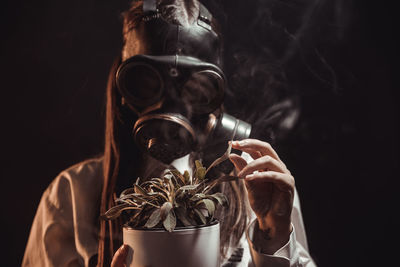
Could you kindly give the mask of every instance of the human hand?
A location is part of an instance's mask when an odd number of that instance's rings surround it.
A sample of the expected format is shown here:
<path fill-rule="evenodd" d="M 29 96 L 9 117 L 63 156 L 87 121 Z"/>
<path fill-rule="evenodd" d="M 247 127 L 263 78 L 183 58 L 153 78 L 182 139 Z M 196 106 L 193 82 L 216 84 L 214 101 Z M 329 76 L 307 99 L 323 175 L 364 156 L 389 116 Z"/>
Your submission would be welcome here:
<path fill-rule="evenodd" d="M 128 245 L 123 244 L 115 253 L 112 260 L 111 265 L 111 267 L 125 267 L 126 265 L 125 263 L 129 248 Z"/>
<path fill-rule="evenodd" d="M 268 250 L 272 253 L 284 245 L 288 240 L 292 230 L 291 223 L 291 213 L 293 205 L 295 183 L 294 178 L 269 143 L 254 139 L 244 139 L 246 140 L 232 142 L 232 148 L 237 149 L 249 154 L 255 160 L 247 164 L 245 159 L 238 155 L 234 154 L 230 154 L 229 158 L 237 169 L 239 178 L 243 178 L 248 192 L 248 197 L 250 205 L 257 217 L 258 225 L 259 229 L 264 233 L 263 239 L 268 241 Z"/>

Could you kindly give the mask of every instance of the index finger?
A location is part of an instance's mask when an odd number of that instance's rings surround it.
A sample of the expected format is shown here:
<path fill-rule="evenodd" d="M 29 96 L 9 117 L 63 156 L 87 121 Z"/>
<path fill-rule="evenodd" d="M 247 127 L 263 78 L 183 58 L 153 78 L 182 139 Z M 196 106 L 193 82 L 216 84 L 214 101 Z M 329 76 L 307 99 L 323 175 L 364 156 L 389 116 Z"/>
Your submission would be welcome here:
<path fill-rule="evenodd" d="M 243 139 L 245 140 L 237 141 L 233 141 L 232 144 L 232 148 L 234 148 L 245 152 L 248 153 L 260 152 L 262 156 L 268 155 L 276 159 L 277 160 L 281 161 L 277 153 L 276 152 L 269 143 L 255 139 Z"/>

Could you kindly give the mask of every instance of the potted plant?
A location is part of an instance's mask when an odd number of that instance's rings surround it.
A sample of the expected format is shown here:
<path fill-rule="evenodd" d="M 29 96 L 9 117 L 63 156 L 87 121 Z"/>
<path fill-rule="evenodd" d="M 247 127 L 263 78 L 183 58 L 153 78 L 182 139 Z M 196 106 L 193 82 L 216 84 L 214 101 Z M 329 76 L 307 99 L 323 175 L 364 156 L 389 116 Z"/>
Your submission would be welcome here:
<path fill-rule="evenodd" d="M 223 193 L 211 191 L 220 182 L 236 179 L 232 176 L 224 176 L 217 179 L 211 179 L 207 177 L 210 169 L 227 159 L 231 149 L 231 144 L 224 155 L 216 160 L 206 169 L 199 160 L 194 163 L 196 167 L 192 177 L 187 170 L 183 174 L 174 169 L 166 169 L 160 177 L 148 179 L 141 182 L 138 177 L 132 188 L 125 189 L 116 201 L 117 205 L 108 210 L 102 217 L 109 220 L 114 219 L 123 214 L 128 218 L 123 228 L 123 242 L 131 247 L 127 259 L 127 266 L 177 267 L 175 266 L 208 267 L 219 266 L 220 252 L 220 241 L 219 222 L 213 217 L 217 206 L 228 206 L 228 201 Z"/>

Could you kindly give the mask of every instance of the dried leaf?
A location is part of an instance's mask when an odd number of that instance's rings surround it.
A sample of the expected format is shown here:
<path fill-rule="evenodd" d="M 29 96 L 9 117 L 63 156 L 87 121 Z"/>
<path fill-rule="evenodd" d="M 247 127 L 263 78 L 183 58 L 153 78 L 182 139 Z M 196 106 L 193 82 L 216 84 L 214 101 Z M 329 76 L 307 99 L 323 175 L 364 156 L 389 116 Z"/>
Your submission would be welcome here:
<path fill-rule="evenodd" d="M 131 188 L 126 189 L 121 192 L 120 197 L 123 197 L 125 195 L 135 193 L 135 189 L 133 187 Z"/>
<path fill-rule="evenodd" d="M 166 171 L 168 172 L 164 172 L 163 177 L 164 179 L 168 179 L 169 180 L 173 178 L 174 176 L 170 170 Z"/>
<path fill-rule="evenodd" d="M 147 195 L 147 193 L 140 185 L 136 184 L 134 184 L 134 191 L 139 194 L 146 195 Z"/>
<path fill-rule="evenodd" d="M 146 181 L 141 184 L 142 189 L 143 188 L 146 188 L 147 186 L 154 185 L 159 185 L 161 184 L 157 181 L 151 180 L 147 181 Z"/>
<path fill-rule="evenodd" d="M 179 219 L 179 225 L 191 226 L 205 224 L 212 219 L 214 213 L 217 205 L 226 205 L 228 201 L 222 193 L 210 195 L 205 194 L 220 182 L 233 180 L 238 178 L 231 176 L 226 176 L 209 181 L 205 178 L 208 170 L 202 165 L 201 161 L 195 161 L 196 169 L 192 178 L 188 170 L 182 174 L 176 169 L 169 169 L 165 170 L 160 178 L 152 178 L 140 183 L 138 178 L 133 186 L 123 191 L 117 200 L 118 204 L 118 208 L 110 209 L 107 214 L 109 218 L 114 218 L 119 216 L 124 209 L 135 209 L 139 211 L 130 214 L 129 225 L 137 227 L 144 227 L 151 228 L 162 224 L 167 231 L 173 231 Z M 225 159 L 218 159 L 210 167 L 217 165 Z M 225 154 L 226 159 L 230 152 L 230 146 Z"/>
<path fill-rule="evenodd" d="M 172 180 L 173 179 L 169 180 L 169 189 L 171 190 L 169 190 L 171 198 L 174 199 L 175 195 L 175 187 L 172 181 Z"/>
<path fill-rule="evenodd" d="M 117 199 L 122 201 L 129 198 L 139 202 L 141 202 L 137 204 L 143 205 L 144 203 L 152 206 L 160 208 L 159 207 L 159 206 L 151 202 L 156 200 L 156 198 L 155 196 L 151 196 L 147 194 L 146 198 L 142 197 L 139 197 L 140 194 L 135 193 L 133 194 L 126 195 Z"/>
<path fill-rule="evenodd" d="M 167 189 L 166 189 L 162 187 L 164 186 L 160 185 L 161 186 L 154 184 L 153 183 L 152 188 L 156 188 L 157 189 L 161 192 L 165 193 L 165 194 L 167 197 L 169 193 Z"/>
<path fill-rule="evenodd" d="M 151 214 L 149 218 L 144 226 L 147 228 L 152 228 L 156 226 L 161 220 L 161 210 L 159 209 L 155 209 L 152 214 Z"/>
<path fill-rule="evenodd" d="M 155 182 L 160 185 L 163 183 L 163 180 L 159 178 L 151 178 L 151 181 Z"/>
<path fill-rule="evenodd" d="M 144 202 L 142 201 L 146 201 L 144 196 L 142 194 L 134 193 L 130 193 L 132 194 L 127 194 L 119 197 L 117 200 L 133 199 L 139 201 Z"/>
<path fill-rule="evenodd" d="M 128 198 L 129 199 L 116 199 L 116 203 L 127 204 L 138 207 L 141 207 L 142 205 L 142 203 L 139 203 L 135 202 L 132 200 Z"/>
<path fill-rule="evenodd" d="M 181 181 L 181 184 L 185 184 L 185 180 L 183 175 L 177 170 L 175 169 L 171 169 L 170 171 L 173 175 L 175 179 L 176 183 L 178 183 L 178 180 Z"/>
<path fill-rule="evenodd" d="M 224 161 L 228 159 L 231 152 L 232 146 L 232 142 L 230 142 L 226 151 L 222 156 L 218 158 L 207 168 L 206 173 L 207 174 L 210 169 L 216 166 Z"/>
<path fill-rule="evenodd" d="M 172 209 L 168 212 L 168 213 L 166 217 L 163 222 L 163 225 L 165 229 L 169 232 L 171 232 L 175 229 L 176 225 L 176 218 L 174 213 Z"/>
<path fill-rule="evenodd" d="M 169 201 L 168 197 L 162 192 L 157 192 L 159 191 L 150 193 L 152 197 L 153 196 L 159 197 L 166 201 Z"/>
<path fill-rule="evenodd" d="M 169 202 L 165 202 L 161 207 L 160 211 L 161 213 L 161 220 L 165 220 L 166 217 L 173 207 L 172 203 Z"/>
<path fill-rule="evenodd" d="M 121 213 L 122 211 L 132 209 L 140 209 L 139 207 L 133 206 L 129 204 L 121 204 L 111 208 L 105 213 L 101 216 L 104 219 L 109 220 L 117 218 Z"/>

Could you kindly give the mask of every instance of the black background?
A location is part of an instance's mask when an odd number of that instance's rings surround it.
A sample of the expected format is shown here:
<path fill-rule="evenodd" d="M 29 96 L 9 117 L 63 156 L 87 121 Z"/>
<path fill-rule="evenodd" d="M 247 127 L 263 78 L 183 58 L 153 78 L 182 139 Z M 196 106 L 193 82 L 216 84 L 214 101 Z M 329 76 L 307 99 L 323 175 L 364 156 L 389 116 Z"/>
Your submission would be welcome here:
<path fill-rule="evenodd" d="M 395 4 L 359 0 L 349 1 L 344 10 L 347 14 L 344 35 L 335 42 L 322 41 L 314 34 L 314 45 L 319 49 L 337 77 L 338 87 L 329 86 L 299 66 L 300 75 L 294 76 L 304 89 L 301 93 L 302 111 L 299 124 L 286 142 L 279 147 L 278 152 L 294 174 L 301 200 L 311 254 L 319 266 L 387 266 L 396 255 L 395 237 L 397 230 L 395 222 L 398 172 L 398 108 L 396 94 L 396 62 L 398 43 L 395 37 L 398 32 Z M 42 1 L 7 1 L 1 11 L 2 38 L 1 61 L 1 109 L 2 155 L 1 182 L 3 249 L 2 266 L 20 266 L 32 221 L 43 190 L 62 169 L 101 152 L 103 140 L 104 92 L 109 67 L 121 47 L 119 14 L 126 5 L 126 1 Z M 328 30 L 331 21 L 324 22 L 324 10 L 314 21 L 318 27 L 318 21 Z M 233 0 L 230 9 L 240 11 Z"/>

